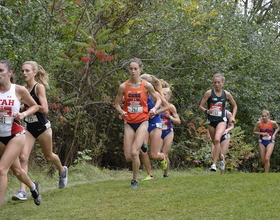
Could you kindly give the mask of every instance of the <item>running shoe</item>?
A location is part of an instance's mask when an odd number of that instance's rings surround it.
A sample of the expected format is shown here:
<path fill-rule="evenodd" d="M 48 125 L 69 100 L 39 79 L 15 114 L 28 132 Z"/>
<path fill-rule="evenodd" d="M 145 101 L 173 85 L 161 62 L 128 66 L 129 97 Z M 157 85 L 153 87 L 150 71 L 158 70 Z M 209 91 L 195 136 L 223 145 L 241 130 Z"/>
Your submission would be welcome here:
<path fill-rule="evenodd" d="M 144 181 L 149 180 L 153 180 L 154 178 L 154 176 L 149 175 L 143 179 L 141 180 Z"/>
<path fill-rule="evenodd" d="M 224 155 L 221 155 L 222 159 L 222 161 L 221 159 L 219 165 L 221 170 L 224 171 L 225 169 L 225 162 Z"/>
<path fill-rule="evenodd" d="M 141 147 L 141 149 L 145 154 L 148 150 L 148 145 L 147 145 L 143 143 Z"/>
<path fill-rule="evenodd" d="M 163 177 L 164 178 L 168 178 L 169 176 L 164 174 Z"/>
<path fill-rule="evenodd" d="M 59 189 L 61 189 L 67 186 L 68 178 L 68 168 L 65 166 L 63 166 L 64 170 L 64 172 L 59 175 Z"/>
<path fill-rule="evenodd" d="M 130 188 L 138 188 L 138 182 L 136 180 L 132 180 L 131 183 Z"/>
<path fill-rule="evenodd" d="M 159 154 L 164 158 L 164 159 L 160 161 L 161 168 L 162 170 L 166 170 L 167 168 L 167 162 L 164 154 L 162 153 Z"/>
<path fill-rule="evenodd" d="M 23 201 L 27 200 L 27 196 L 25 191 L 21 190 L 19 190 L 18 193 L 12 196 L 12 200 L 15 200 L 13 201 L 19 200 Z"/>
<path fill-rule="evenodd" d="M 30 190 L 31 193 L 34 200 L 34 203 L 38 206 L 40 205 L 41 201 L 41 196 L 39 192 L 38 182 L 34 181 L 31 181 L 34 183 L 35 187 L 35 188 L 34 190 Z"/>
<path fill-rule="evenodd" d="M 212 163 L 211 168 L 210 170 L 216 172 L 217 171 L 216 166 L 217 165 L 213 164 Z"/>

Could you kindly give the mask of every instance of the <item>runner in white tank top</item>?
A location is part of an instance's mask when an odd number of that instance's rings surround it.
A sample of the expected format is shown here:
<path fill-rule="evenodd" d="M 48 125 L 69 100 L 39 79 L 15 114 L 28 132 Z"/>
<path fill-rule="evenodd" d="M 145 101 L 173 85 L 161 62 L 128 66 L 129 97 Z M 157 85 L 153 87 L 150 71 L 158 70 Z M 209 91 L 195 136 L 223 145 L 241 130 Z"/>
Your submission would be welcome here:
<path fill-rule="evenodd" d="M 0 165 L 1 170 L 0 175 L 0 205 L 1 207 L 8 183 L 8 177 L 7 175 L 10 168 L 19 180 L 27 185 L 30 189 L 35 204 L 40 205 L 41 201 L 41 197 L 39 193 L 38 183 L 36 181 L 32 181 L 24 170 L 20 167 L 19 156 L 26 139 L 23 128 L 20 124 L 20 121 L 26 116 L 33 114 L 38 111 L 38 107 L 26 88 L 18 85 L 12 84 L 14 79 L 11 61 L 1 60 L 0 63 L 0 156 L 1 154 Z M 20 103 L 26 104 L 31 107 L 23 113 L 19 113 Z"/>
<path fill-rule="evenodd" d="M 14 119 L 14 114 L 19 112 L 20 107 L 21 103 L 20 102 L 16 96 L 15 89 L 15 84 L 11 84 L 10 90 L 4 93 L 0 93 L 0 137 L 5 137 L 9 136 L 14 135 L 24 130 L 25 129 L 21 126 L 19 121 L 15 120 Z"/>

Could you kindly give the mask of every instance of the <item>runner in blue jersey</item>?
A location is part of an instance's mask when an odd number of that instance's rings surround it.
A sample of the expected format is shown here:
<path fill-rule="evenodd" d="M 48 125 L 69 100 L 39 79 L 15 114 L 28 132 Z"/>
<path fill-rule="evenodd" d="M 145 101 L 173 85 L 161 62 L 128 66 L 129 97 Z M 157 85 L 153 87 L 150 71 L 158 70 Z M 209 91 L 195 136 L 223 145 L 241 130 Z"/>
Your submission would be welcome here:
<path fill-rule="evenodd" d="M 162 94 L 162 88 L 160 80 L 156 78 L 156 77 L 149 74 L 142 74 L 140 77 L 145 80 L 152 84 L 161 99 L 162 103 L 162 107 L 161 108 L 156 110 L 156 114 L 152 117 L 149 118 L 149 124 L 147 132 L 145 138 L 144 142 L 144 146 L 148 146 L 149 141 L 150 143 L 150 149 L 149 154 L 148 156 L 148 152 L 143 152 L 145 151 L 143 147 L 142 147 L 140 152 L 142 160 L 143 163 L 148 174 L 148 176 L 144 179 L 142 180 L 149 180 L 153 179 L 152 169 L 150 160 L 149 156 L 154 160 L 159 160 L 162 170 L 165 170 L 167 167 L 167 160 L 165 154 L 160 152 L 161 148 L 161 122 L 160 115 L 159 115 L 161 111 L 166 111 L 170 108 L 168 104 L 164 98 Z M 153 97 L 148 97 L 148 108 L 150 109 L 154 107 L 154 102 L 152 98 Z"/>
<path fill-rule="evenodd" d="M 174 135 L 173 127 L 173 123 L 177 125 L 181 123 L 176 107 L 173 104 L 169 103 L 170 109 L 164 113 L 160 114 L 161 118 L 162 128 L 162 133 L 161 137 L 162 143 L 162 152 L 166 155 L 167 161 L 167 167 L 164 171 L 163 177 L 166 178 L 170 176 L 168 174 L 170 162 L 168 155 L 173 143 Z M 163 88 L 163 94 L 165 99 L 169 102 L 171 95 L 172 92 L 169 84 L 169 87 Z M 166 81 L 165 84 L 167 84 Z"/>

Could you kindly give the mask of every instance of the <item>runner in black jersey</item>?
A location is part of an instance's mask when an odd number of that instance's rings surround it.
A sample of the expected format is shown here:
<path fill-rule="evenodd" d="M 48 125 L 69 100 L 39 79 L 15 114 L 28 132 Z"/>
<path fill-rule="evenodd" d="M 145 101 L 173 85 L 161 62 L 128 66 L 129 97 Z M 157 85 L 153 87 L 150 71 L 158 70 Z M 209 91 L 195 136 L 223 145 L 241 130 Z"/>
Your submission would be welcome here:
<path fill-rule="evenodd" d="M 224 174 L 224 172 L 226 164 L 225 158 L 227 153 L 230 141 L 230 131 L 234 129 L 234 123 L 230 123 L 228 119 L 232 117 L 232 113 L 227 110 L 225 110 L 225 112 L 227 120 L 227 125 L 225 130 L 222 136 L 220 141 L 221 145 L 221 155 L 222 159 L 220 161 L 220 165 L 219 163 L 221 174 Z M 215 147 L 213 143 L 212 146 L 211 157 L 213 158 L 214 149 Z M 209 139 L 210 138 L 209 131 L 207 135 Z"/>
<path fill-rule="evenodd" d="M 46 160 L 52 162 L 56 167 L 58 171 L 59 175 L 59 182 L 58 187 L 61 189 L 66 187 L 68 179 L 68 169 L 66 166 L 62 166 L 60 159 L 53 151 L 52 133 L 51 124 L 47 118 L 48 108 L 48 104 L 46 96 L 45 87 L 48 88 L 48 75 L 45 71 L 42 66 L 38 64 L 34 61 L 26 61 L 22 66 L 22 75 L 26 83 L 26 87 L 32 97 L 39 107 L 39 110 L 35 113 L 24 118 L 24 122 L 26 123 L 26 141 L 20 155 L 20 161 L 22 169 L 28 172 L 28 162 L 31 151 L 36 141 L 38 142 L 41 148 L 43 153 Z M 22 183 L 20 183 L 20 189 L 16 194 L 12 196 L 12 200 L 19 200 L 23 201 L 27 200 L 26 191 L 26 186 Z M 24 109 L 28 109 L 29 105 L 25 105 Z M 35 80 L 38 80 L 42 83 L 39 83 Z"/>
<path fill-rule="evenodd" d="M 237 111 L 237 105 L 231 94 L 227 91 L 223 90 L 222 88 L 224 84 L 225 80 L 224 76 L 221 74 L 215 74 L 213 77 L 213 82 L 214 88 L 207 91 L 204 95 L 199 106 L 199 110 L 205 112 L 208 116 L 208 130 L 214 145 L 213 159 L 213 163 L 211 166 L 211 171 L 216 171 L 216 164 L 218 159 L 222 160 L 220 140 L 226 128 L 227 120 L 225 116 L 225 106 L 227 99 L 231 104 L 233 109 L 232 113 L 232 117 L 229 119 L 232 124 L 235 120 L 235 118 Z M 204 107 L 206 103 L 209 104 L 207 108 Z"/>

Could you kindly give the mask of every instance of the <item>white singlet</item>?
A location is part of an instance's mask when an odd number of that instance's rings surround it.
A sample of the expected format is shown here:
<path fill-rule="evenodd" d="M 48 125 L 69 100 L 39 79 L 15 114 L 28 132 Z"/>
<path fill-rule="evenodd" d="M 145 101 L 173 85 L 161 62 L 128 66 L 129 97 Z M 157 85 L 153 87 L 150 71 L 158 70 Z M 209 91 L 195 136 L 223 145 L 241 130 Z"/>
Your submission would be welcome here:
<path fill-rule="evenodd" d="M 20 112 L 19 111 L 21 103 L 20 102 L 16 96 L 15 88 L 16 84 L 11 84 L 10 90 L 5 93 L 0 93 L 0 137 L 6 137 L 14 135 L 24 130 L 19 121 L 14 120 L 14 113 Z"/>

